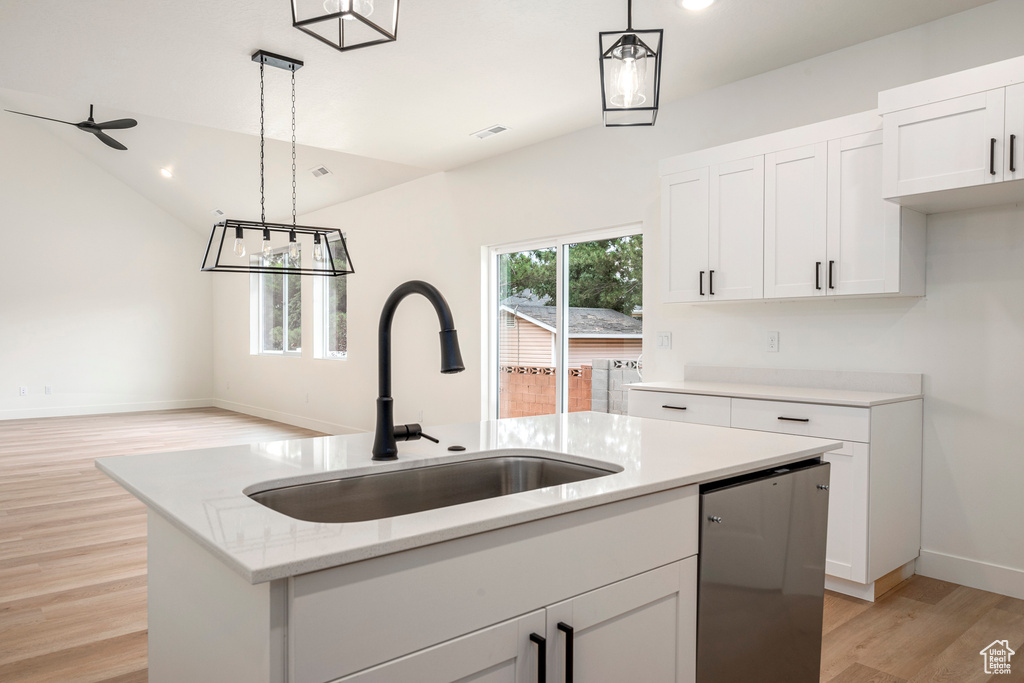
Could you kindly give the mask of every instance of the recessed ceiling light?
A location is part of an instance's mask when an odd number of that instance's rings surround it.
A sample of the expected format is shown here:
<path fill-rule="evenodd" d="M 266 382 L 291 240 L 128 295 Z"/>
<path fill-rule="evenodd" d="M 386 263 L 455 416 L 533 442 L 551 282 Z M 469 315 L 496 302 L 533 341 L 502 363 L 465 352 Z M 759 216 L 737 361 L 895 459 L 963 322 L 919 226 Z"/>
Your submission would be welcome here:
<path fill-rule="evenodd" d="M 161 168 L 160 172 L 162 176 L 169 179 L 173 177 L 173 172 L 168 168 Z"/>
<path fill-rule="evenodd" d="M 676 0 L 676 4 L 685 9 L 695 11 L 704 9 L 713 4 L 714 0 Z"/>

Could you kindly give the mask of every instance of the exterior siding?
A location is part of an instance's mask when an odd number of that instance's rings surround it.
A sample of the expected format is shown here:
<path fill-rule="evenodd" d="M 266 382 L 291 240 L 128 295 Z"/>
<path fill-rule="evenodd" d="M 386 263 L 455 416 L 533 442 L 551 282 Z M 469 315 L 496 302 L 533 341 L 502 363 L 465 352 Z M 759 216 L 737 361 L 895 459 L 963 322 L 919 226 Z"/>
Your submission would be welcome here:
<path fill-rule="evenodd" d="M 642 339 L 630 339 L 569 338 L 569 367 L 575 368 L 592 364 L 593 359 L 612 359 L 635 360 L 642 354 Z"/>
<path fill-rule="evenodd" d="M 504 365 L 535 366 L 553 366 L 555 361 L 554 356 L 553 333 L 529 321 L 514 317 L 510 313 L 503 311 L 499 319 L 499 364 Z M 509 324 L 510 320 L 514 321 L 514 327 Z"/>

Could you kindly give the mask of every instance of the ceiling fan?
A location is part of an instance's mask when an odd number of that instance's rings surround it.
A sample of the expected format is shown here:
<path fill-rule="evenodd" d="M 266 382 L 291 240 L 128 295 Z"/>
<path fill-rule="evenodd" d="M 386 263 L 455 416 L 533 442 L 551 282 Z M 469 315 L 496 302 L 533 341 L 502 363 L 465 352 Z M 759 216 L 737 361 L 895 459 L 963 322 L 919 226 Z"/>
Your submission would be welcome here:
<path fill-rule="evenodd" d="M 134 119 L 128 118 L 96 123 L 93 117 L 93 105 L 91 105 L 88 120 L 77 123 L 68 122 L 41 116 L 9 110 L 4 110 L 8 112 L 72 125 L 83 131 L 93 134 L 105 144 L 112 148 L 123 151 L 128 149 L 124 145 L 103 132 L 104 130 L 133 128 L 139 123 Z"/>

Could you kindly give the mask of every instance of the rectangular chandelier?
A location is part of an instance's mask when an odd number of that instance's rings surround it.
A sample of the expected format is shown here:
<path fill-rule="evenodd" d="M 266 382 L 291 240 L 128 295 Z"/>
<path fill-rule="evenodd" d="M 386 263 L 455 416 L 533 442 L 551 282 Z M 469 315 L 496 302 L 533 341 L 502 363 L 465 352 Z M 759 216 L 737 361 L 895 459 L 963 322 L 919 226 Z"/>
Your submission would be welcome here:
<path fill-rule="evenodd" d="M 345 51 L 397 40 L 399 0 L 291 0 L 292 8 L 293 26 L 340 51 Z"/>
<path fill-rule="evenodd" d="M 335 277 L 354 273 L 344 237 L 340 229 L 227 219 L 213 227 L 201 270 L 211 272 L 239 272 L 322 276 Z"/>

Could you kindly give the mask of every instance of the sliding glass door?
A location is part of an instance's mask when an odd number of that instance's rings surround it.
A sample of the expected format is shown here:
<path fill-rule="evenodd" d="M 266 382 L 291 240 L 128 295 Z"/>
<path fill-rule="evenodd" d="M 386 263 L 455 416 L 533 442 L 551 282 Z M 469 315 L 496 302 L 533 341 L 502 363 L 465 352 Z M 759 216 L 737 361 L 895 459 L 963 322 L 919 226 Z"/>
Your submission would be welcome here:
<path fill-rule="evenodd" d="M 489 414 L 500 418 L 531 416 L 577 411 L 625 412 L 623 379 L 639 379 L 642 340 L 643 242 L 638 226 L 560 238 L 534 244 L 492 248 L 491 360 Z"/>

